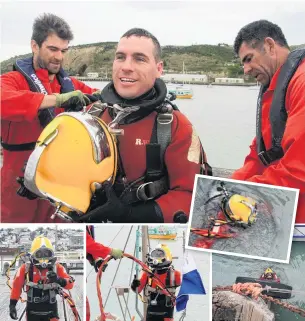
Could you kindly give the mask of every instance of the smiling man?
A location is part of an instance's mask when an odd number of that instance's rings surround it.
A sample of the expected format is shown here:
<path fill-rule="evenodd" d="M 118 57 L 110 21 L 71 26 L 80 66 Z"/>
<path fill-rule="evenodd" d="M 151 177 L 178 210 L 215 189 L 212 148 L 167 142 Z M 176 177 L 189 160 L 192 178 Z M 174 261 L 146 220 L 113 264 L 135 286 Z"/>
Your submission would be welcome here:
<path fill-rule="evenodd" d="M 18 196 L 16 192 L 20 186 L 15 179 L 23 174 L 22 170 L 35 145 L 36 141 L 44 127 L 59 113 L 66 110 L 80 110 L 91 101 L 83 93 L 92 93 L 94 90 L 77 80 L 69 77 L 62 68 L 64 57 L 68 49 L 69 43 L 74 37 L 68 24 L 62 19 L 52 14 L 45 14 L 34 21 L 31 45 L 33 56 L 29 58 L 17 60 L 14 66 L 14 71 L 8 73 L 1 76 L 1 142 L 3 149 L 3 166 L 1 170 L 1 222 L 48 222 L 54 210 L 48 202 L 41 200 L 31 200 Z"/>
<path fill-rule="evenodd" d="M 305 217 L 305 59 L 305 48 L 299 49 L 291 52 L 282 31 L 277 25 L 265 20 L 260 20 L 251 23 L 242 28 L 235 39 L 234 49 L 241 59 L 245 73 L 256 78 L 262 85 L 257 104 L 257 134 L 250 147 L 251 151 L 245 160 L 244 166 L 233 174 L 233 178 L 261 183 L 300 189 L 299 199 L 296 218 L 296 223 L 305 223 Z"/>
<path fill-rule="evenodd" d="M 124 134 L 118 137 L 119 161 L 119 168 L 114 187 L 109 184 L 105 186 L 105 194 L 98 195 L 96 208 L 81 217 L 83 221 L 95 222 L 110 221 L 114 222 L 167 223 L 185 223 L 188 219 L 195 175 L 200 173 L 205 164 L 205 157 L 198 137 L 189 121 L 183 114 L 176 110 L 174 105 L 167 99 L 167 89 L 165 84 L 160 78 L 163 71 L 163 63 L 161 59 L 161 48 L 157 39 L 146 30 L 137 28 L 127 31 L 121 38 L 117 47 L 113 64 L 113 81 L 106 86 L 98 97 L 101 101 L 111 106 L 118 104 L 122 109 L 107 108 L 98 115 L 108 123 L 117 119 L 118 113 L 122 113 L 128 107 L 138 107 L 138 109 L 128 114 L 117 123 L 118 129 L 124 130 Z"/>

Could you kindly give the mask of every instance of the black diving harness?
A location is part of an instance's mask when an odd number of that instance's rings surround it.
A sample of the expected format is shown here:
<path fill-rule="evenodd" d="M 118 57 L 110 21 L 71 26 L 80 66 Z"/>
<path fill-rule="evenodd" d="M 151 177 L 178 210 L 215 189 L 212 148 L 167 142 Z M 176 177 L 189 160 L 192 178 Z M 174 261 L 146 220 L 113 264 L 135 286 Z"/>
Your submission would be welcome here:
<path fill-rule="evenodd" d="M 74 301 L 72 298 L 70 293 L 68 293 L 61 288 L 59 284 L 56 283 L 36 284 L 30 281 L 25 284 L 25 286 L 29 286 L 28 292 L 23 286 L 23 292 L 27 293 L 34 287 L 41 290 L 53 290 L 62 297 L 63 301 L 63 306 L 65 321 L 67 321 L 66 308 L 64 302 L 65 301 L 67 302 L 74 316 L 74 321 L 81 321 L 81 318 L 79 314 Z M 31 255 L 30 253 L 24 252 L 19 253 L 10 264 L 5 273 L 7 279 L 6 283 L 9 288 L 12 289 L 10 282 L 11 279 L 9 273 L 11 269 L 15 266 L 18 259 L 22 260 L 23 264 L 29 264 L 28 259 Z M 26 306 L 23 311 L 18 320 L 21 321 L 26 311 Z M 20 296 L 19 300 L 23 303 L 31 302 L 25 299 Z M 26 275 L 28 275 L 30 271 L 26 271 Z M 56 297 L 54 303 L 56 302 Z"/>

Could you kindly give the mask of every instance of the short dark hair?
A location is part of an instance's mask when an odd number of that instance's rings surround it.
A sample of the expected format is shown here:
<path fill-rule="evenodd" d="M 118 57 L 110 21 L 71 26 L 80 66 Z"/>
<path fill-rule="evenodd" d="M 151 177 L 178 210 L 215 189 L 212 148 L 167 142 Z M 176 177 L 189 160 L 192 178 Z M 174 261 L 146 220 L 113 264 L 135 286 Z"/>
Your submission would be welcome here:
<path fill-rule="evenodd" d="M 272 22 L 265 20 L 259 20 L 248 24 L 241 29 L 237 35 L 235 39 L 234 46 L 234 51 L 237 56 L 243 41 L 247 44 L 252 46 L 252 48 L 256 48 L 263 44 L 265 38 L 270 37 L 279 45 L 283 47 L 289 48 L 288 44 L 284 35 L 280 27 Z"/>
<path fill-rule="evenodd" d="M 65 20 L 53 14 L 49 13 L 44 13 L 44 14 L 36 18 L 34 22 L 33 27 L 32 40 L 35 40 L 40 48 L 42 44 L 50 34 L 56 34 L 60 38 L 64 40 L 68 40 L 69 41 L 73 39 L 73 34 L 70 27 Z"/>
<path fill-rule="evenodd" d="M 128 38 L 132 36 L 141 37 L 145 37 L 151 39 L 154 45 L 155 49 L 155 54 L 154 52 L 155 59 L 157 62 L 161 60 L 161 56 L 162 52 L 161 51 L 161 47 L 159 42 L 157 38 L 152 34 L 148 31 L 144 29 L 140 28 L 133 28 L 124 33 L 123 36 L 120 38 L 124 38 L 124 37 Z"/>

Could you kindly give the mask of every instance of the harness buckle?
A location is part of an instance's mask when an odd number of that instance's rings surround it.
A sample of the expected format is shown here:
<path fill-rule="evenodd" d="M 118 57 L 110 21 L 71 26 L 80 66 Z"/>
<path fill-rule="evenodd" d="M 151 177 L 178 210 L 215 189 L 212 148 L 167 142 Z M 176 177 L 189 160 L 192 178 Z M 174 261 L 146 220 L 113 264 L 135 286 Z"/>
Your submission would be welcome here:
<path fill-rule="evenodd" d="M 258 153 L 258 156 L 263 164 L 266 166 L 268 166 L 270 164 L 270 160 L 266 152 L 264 151 L 260 151 L 262 152 Z"/>
<path fill-rule="evenodd" d="M 136 197 L 140 200 L 145 201 L 150 200 L 154 198 L 153 196 L 147 196 L 145 189 L 145 185 L 146 186 L 154 183 L 152 182 L 146 182 L 148 183 L 144 183 L 139 186 L 136 191 Z"/>
<path fill-rule="evenodd" d="M 173 114 L 171 113 L 160 113 L 159 115 L 158 113 L 157 119 L 158 123 L 164 125 L 171 124 L 173 120 Z"/>
<path fill-rule="evenodd" d="M 41 298 L 37 297 L 35 297 L 34 296 L 33 301 L 35 304 L 41 303 L 42 299 L 41 301 Z"/>

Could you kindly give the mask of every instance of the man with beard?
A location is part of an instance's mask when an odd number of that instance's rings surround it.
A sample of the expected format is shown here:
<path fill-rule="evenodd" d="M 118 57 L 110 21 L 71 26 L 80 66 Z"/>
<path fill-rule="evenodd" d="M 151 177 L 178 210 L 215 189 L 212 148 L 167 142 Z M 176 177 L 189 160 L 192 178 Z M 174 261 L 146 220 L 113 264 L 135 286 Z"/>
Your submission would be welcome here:
<path fill-rule="evenodd" d="M 300 189 L 296 219 L 296 223 L 305 223 L 305 217 L 305 94 L 305 48 L 292 51 L 290 50 L 282 30 L 277 25 L 265 20 L 260 20 L 251 23 L 242 28 L 235 39 L 234 47 L 235 53 L 239 55 L 244 67 L 244 73 L 253 77 L 262 84 L 257 104 L 257 134 L 250 147 L 251 151 L 245 160 L 243 167 L 233 173 L 232 178 L 266 184 L 295 188 Z"/>
<path fill-rule="evenodd" d="M 91 94 L 94 90 L 74 78 L 70 78 L 62 68 L 64 57 L 68 49 L 69 43 L 74 37 L 68 24 L 62 19 L 52 14 L 44 14 L 34 21 L 31 45 L 33 56 L 29 58 L 17 60 L 14 66 L 14 71 L 1 75 L 1 105 L 2 109 L 1 116 L 1 141 L 3 149 L 3 166 L 1 174 L 1 185 L 2 213 L 1 222 L 48 222 L 55 209 L 47 202 L 39 199 L 33 200 L 18 196 L 16 192 L 20 186 L 16 181 L 17 177 L 23 176 L 23 168 L 43 128 L 60 112 L 73 110 L 78 111 L 91 102 L 83 93 Z"/>
<path fill-rule="evenodd" d="M 177 110 L 176 106 L 167 99 L 167 89 L 165 84 L 160 78 L 163 71 L 163 63 L 161 59 L 161 48 L 158 40 L 146 30 L 136 28 L 128 31 L 121 37 L 117 47 L 113 64 L 112 82 L 107 85 L 97 97 L 102 103 L 107 103 L 107 107 L 94 111 L 88 111 L 100 117 L 107 123 L 111 123 L 121 135 L 117 136 L 119 156 L 118 163 L 118 171 L 114 186 L 108 183 L 104 184 L 104 190 L 95 196 L 96 201 L 91 210 L 81 217 L 80 221 L 95 222 L 103 222 L 110 221 L 115 222 L 164 223 L 186 223 L 188 219 L 195 175 L 200 173 L 202 168 L 207 175 L 208 169 L 200 141 L 188 119 Z"/>

